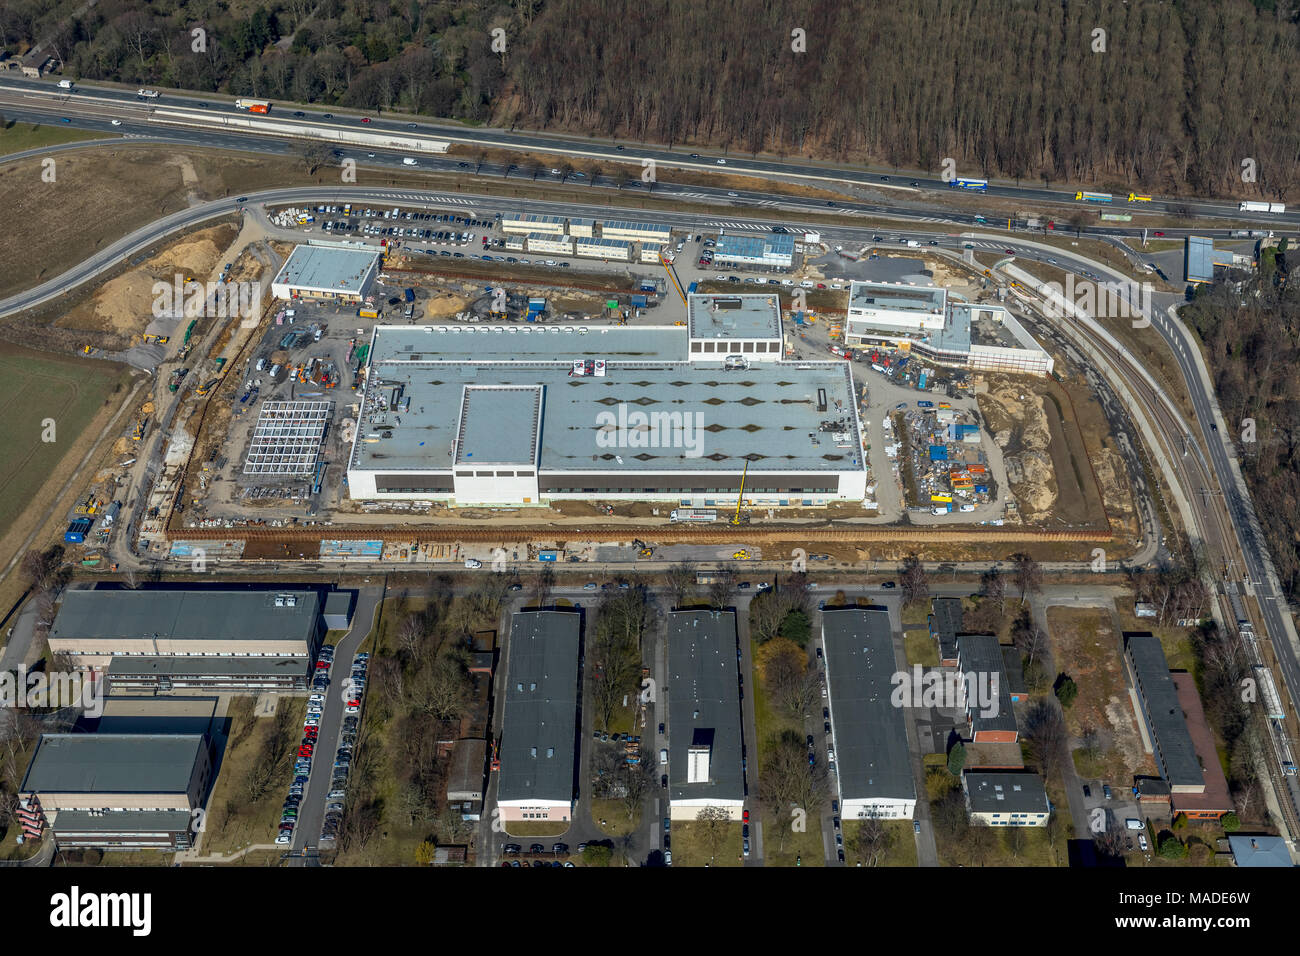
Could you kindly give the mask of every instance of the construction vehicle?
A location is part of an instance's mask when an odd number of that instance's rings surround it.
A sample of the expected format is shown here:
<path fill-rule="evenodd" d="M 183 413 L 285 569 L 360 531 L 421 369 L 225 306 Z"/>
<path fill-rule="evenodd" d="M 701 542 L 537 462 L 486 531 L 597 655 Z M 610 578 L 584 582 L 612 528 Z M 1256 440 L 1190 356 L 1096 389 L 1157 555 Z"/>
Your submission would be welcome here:
<path fill-rule="evenodd" d="M 742 480 L 738 495 L 736 509 L 735 513 L 730 522 L 733 526 L 737 526 L 742 523 L 741 516 L 741 508 L 743 501 L 743 495 L 747 474 L 747 470 L 749 461 L 747 458 L 742 474 Z"/>
<path fill-rule="evenodd" d="M 162 345 L 169 343 L 169 336 L 164 335 L 152 334 L 147 333 L 143 335 L 143 344 L 158 344 Z"/>
<path fill-rule="evenodd" d="M 177 392 L 181 383 L 187 374 L 189 369 L 183 368 L 179 368 L 172 373 L 168 383 L 168 390 L 173 393 Z"/>
<path fill-rule="evenodd" d="M 196 394 L 200 396 L 207 395 L 213 388 L 219 384 L 220 380 L 219 378 L 213 378 L 196 389 Z"/>
<path fill-rule="evenodd" d="M 145 432 L 148 419 L 147 416 L 141 416 L 136 422 L 131 436 L 131 440 L 138 441 L 142 439 Z"/>

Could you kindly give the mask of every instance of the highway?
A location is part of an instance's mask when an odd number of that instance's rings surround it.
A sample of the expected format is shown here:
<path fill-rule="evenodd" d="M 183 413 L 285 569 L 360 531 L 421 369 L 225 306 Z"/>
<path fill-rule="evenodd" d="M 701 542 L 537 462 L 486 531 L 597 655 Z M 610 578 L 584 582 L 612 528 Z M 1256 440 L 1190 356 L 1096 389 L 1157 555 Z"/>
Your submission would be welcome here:
<path fill-rule="evenodd" d="M 640 169 L 649 160 L 657 169 L 747 175 L 787 182 L 886 194 L 889 203 L 841 202 L 717 188 L 654 183 L 647 188 L 657 196 L 778 205 L 826 212 L 832 205 L 838 213 L 942 220 L 978 226 L 977 214 L 915 204 L 958 193 L 968 201 L 974 194 L 956 190 L 941 177 L 877 173 L 836 164 L 692 153 L 653 145 L 609 142 L 537 132 L 471 128 L 412 117 L 337 115 L 313 108 L 282 104 L 271 107 L 275 120 L 317 127 L 325 134 L 344 131 L 446 140 L 472 149 L 501 150 L 566 157 L 584 164 L 620 163 L 632 166 L 632 181 L 584 173 L 582 181 L 595 188 L 641 188 Z M 10 119 L 59 123 L 66 117 L 72 126 L 133 137 L 150 137 L 202 146 L 294 154 L 300 148 L 290 139 L 220 125 L 225 121 L 247 121 L 250 115 L 221 97 L 171 93 L 145 100 L 128 91 L 78 85 L 71 91 L 58 88 L 53 81 L 0 77 L 0 107 Z M 1119 194 L 1109 207 L 1129 213 L 1226 220 L 1271 228 L 1300 225 L 1300 213 L 1268 214 L 1242 213 L 1235 201 L 1152 198 L 1152 202 L 1132 203 Z M 1060 205 L 1063 217 L 1086 208 L 1090 215 L 1104 207 L 1074 201 L 1075 190 L 990 183 L 985 195 L 1027 203 Z M 421 155 L 420 168 L 435 170 L 462 170 L 467 167 L 482 175 L 506 175 L 519 168 Z M 336 155 L 372 165 L 402 168 L 403 153 L 358 147 L 336 151 Z M 188 128 L 163 125 L 154 115 L 165 109 L 207 112 L 212 123 Z M 1111 225 L 1068 230 L 1085 234 L 1141 237 L 1142 227 Z M 1197 230 L 1197 234 L 1226 235 L 1228 230 Z M 542 181 L 560 180 L 542 167 Z M 1188 230 L 1169 229 L 1167 236 L 1184 235 Z"/>

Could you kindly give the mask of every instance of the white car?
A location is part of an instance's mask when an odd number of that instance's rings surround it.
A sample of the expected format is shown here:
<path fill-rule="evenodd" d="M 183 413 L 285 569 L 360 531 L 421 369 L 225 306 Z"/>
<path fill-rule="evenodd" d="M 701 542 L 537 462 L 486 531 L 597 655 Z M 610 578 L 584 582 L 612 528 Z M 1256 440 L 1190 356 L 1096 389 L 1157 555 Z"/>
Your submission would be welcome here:
<path fill-rule="evenodd" d="M 974 512 L 977 507 L 973 504 L 968 503 L 960 505 L 960 511 L 965 513 Z"/>
<path fill-rule="evenodd" d="M 277 837 L 275 841 L 276 845 L 289 845 L 292 841 L 292 837 L 290 833 L 285 832 L 281 832 Z"/>
<path fill-rule="evenodd" d="M 716 164 L 719 165 L 726 165 L 726 160 L 722 158 L 720 158 L 716 160 Z"/>
<path fill-rule="evenodd" d="M 111 120 L 111 125 L 116 126 L 122 126 L 122 121 L 116 119 Z"/>
<path fill-rule="evenodd" d="M 304 727 L 318 727 L 320 722 L 318 717 L 308 716 L 305 721 Z"/>
<path fill-rule="evenodd" d="M 470 558 L 465 560 L 465 569 L 478 569 L 482 567 L 482 562 L 476 559 Z"/>
<path fill-rule="evenodd" d="M 357 714 L 359 711 L 359 707 L 355 705 L 349 705 L 346 709 L 346 714 Z"/>
<path fill-rule="evenodd" d="M 156 90 L 142 89 L 137 90 L 137 97 L 152 98 L 158 98 L 160 94 Z"/>
<path fill-rule="evenodd" d="M 314 694 L 309 697 L 309 704 L 323 705 L 325 701 L 324 695 L 319 694 Z"/>

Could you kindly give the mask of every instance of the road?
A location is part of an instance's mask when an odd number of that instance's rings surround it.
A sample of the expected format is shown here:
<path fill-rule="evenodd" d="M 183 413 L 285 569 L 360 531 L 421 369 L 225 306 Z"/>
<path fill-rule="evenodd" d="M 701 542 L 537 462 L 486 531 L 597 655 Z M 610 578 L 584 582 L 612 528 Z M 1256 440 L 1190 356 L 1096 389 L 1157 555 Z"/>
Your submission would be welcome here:
<path fill-rule="evenodd" d="M 371 115 L 342 111 L 337 115 L 315 108 L 283 103 L 273 106 L 271 119 L 324 130 L 378 133 L 445 140 L 479 150 L 502 150 L 642 167 L 648 160 L 657 168 L 750 175 L 779 181 L 828 187 L 869 188 L 904 201 L 953 195 L 953 184 L 939 176 L 889 174 L 827 162 L 714 153 L 699 154 L 646 143 L 630 143 L 531 131 L 473 128 L 415 117 Z M 224 121 L 249 119 L 249 115 L 223 98 L 206 94 L 170 93 L 148 101 L 126 91 L 78 84 L 74 90 L 60 90 L 53 79 L 0 78 L 0 102 L 13 117 L 69 118 L 71 125 L 131 136 L 161 136 L 168 128 L 191 136 L 195 144 L 237 148 L 268 138 L 266 133 L 240 131 L 221 125 Z M 1259 222 L 1266 225 L 1300 223 L 1300 215 L 1242 213 L 1236 201 L 1152 197 L 1152 202 L 1128 203 L 1124 193 L 1117 204 L 1129 212 L 1174 214 L 1182 218 L 1211 218 Z M 1078 210 L 1074 187 L 1056 188 L 990 182 L 985 195 L 1025 202 L 1060 204 Z M 192 130 L 160 126 L 157 110 L 169 108 L 197 111 L 208 117 Z M 376 160 L 397 167 L 413 150 L 393 151 L 364 148 L 355 151 L 360 159 L 373 150 Z M 424 168 L 445 168 L 462 160 L 439 160 L 421 155 L 418 160 Z M 1107 229 L 1113 235 L 1141 235 L 1141 228 Z M 738 193 L 736 198 L 746 201 L 771 199 L 763 194 Z M 827 207 L 827 200 L 809 200 L 809 207 Z M 481 172 L 497 169 L 475 161 Z"/>
<path fill-rule="evenodd" d="M 308 783 L 305 788 L 291 847 L 294 856 L 289 857 L 290 865 L 305 865 L 315 857 L 309 852 L 320 850 L 320 836 L 333 774 L 334 755 L 339 745 L 346 705 L 343 690 L 353 659 L 375 624 L 377 612 L 384 598 L 387 581 L 379 585 L 363 586 L 358 591 L 351 629 L 337 642 L 329 689 L 324 694 L 325 700 L 318 737 Z M 326 849 L 334 848 L 327 842 Z"/>

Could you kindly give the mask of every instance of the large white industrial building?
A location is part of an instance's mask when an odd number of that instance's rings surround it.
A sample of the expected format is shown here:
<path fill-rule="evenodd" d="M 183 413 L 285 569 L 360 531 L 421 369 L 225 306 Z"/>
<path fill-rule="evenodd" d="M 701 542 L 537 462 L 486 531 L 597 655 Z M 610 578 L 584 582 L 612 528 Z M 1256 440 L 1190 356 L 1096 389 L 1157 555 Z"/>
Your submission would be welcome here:
<path fill-rule="evenodd" d="M 438 500 L 463 505 L 530 505 L 554 500 L 599 498 L 672 502 L 688 507 L 734 507 L 744 478 L 744 500 L 757 506 L 809 506 L 864 499 L 866 482 L 863 441 L 849 362 L 780 362 L 781 334 L 774 296 L 691 296 L 689 327 L 460 326 L 377 326 L 371 343 L 369 373 L 347 475 L 353 499 Z"/>

